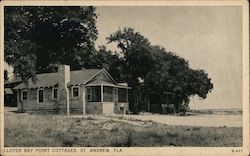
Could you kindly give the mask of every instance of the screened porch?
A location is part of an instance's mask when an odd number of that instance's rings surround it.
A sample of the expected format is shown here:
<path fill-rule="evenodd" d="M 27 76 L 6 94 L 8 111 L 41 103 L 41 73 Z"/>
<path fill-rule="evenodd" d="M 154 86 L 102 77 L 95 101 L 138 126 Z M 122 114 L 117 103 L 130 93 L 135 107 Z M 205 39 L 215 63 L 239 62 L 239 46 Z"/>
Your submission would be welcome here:
<path fill-rule="evenodd" d="M 111 86 L 105 85 L 87 85 L 86 88 L 87 102 L 116 102 L 127 103 L 128 101 L 128 91 L 129 87 L 116 85 Z"/>

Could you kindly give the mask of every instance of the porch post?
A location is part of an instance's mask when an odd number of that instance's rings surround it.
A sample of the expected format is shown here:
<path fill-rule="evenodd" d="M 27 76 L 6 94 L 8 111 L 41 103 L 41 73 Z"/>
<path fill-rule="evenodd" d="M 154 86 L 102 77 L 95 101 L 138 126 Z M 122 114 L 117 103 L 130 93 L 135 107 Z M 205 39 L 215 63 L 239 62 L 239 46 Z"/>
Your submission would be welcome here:
<path fill-rule="evenodd" d="M 103 102 L 103 85 L 101 85 L 101 102 Z"/>
<path fill-rule="evenodd" d="M 126 100 L 128 104 L 129 103 L 128 98 L 128 89 L 126 89 L 127 95 L 126 99 L 127 98 Z M 124 110 L 124 114 L 126 114 L 125 108 Z M 127 110 L 128 108 L 128 113 L 129 111 L 129 104 Z"/>
<path fill-rule="evenodd" d="M 67 88 L 66 93 L 66 99 L 67 111 L 67 115 L 70 115 L 70 111 L 69 100 L 69 90 Z"/>
<path fill-rule="evenodd" d="M 127 95 L 126 100 L 128 103 L 128 89 L 126 89 Z"/>
<path fill-rule="evenodd" d="M 82 89 L 83 87 L 82 91 L 83 90 L 82 94 L 83 98 L 82 101 L 83 99 L 83 115 L 87 114 L 86 113 L 86 98 L 85 100 L 87 91 L 86 87 L 83 86 Z"/>

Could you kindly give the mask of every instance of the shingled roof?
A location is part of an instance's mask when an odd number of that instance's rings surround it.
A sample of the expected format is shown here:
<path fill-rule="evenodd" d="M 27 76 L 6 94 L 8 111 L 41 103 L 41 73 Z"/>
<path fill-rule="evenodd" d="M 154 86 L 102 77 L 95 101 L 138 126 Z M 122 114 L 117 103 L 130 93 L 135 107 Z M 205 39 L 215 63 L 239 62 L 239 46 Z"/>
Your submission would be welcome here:
<path fill-rule="evenodd" d="M 49 87 L 58 85 L 59 78 L 58 74 L 60 74 L 57 72 L 55 73 L 49 73 L 37 74 L 37 80 L 35 84 L 32 82 L 31 77 L 28 81 L 28 88 L 32 88 Z M 83 69 L 85 70 L 80 70 L 70 71 L 70 81 L 68 85 L 83 84 L 85 83 L 95 75 L 101 69 Z M 22 83 L 20 84 L 13 88 L 15 89 L 22 89 L 26 88 L 24 83 Z"/>

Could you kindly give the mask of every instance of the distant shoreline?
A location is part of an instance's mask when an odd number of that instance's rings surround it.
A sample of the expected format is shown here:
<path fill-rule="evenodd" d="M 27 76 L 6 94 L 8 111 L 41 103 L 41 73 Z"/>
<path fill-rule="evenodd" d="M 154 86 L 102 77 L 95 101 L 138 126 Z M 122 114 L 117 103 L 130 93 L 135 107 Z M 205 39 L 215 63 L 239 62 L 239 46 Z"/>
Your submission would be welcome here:
<path fill-rule="evenodd" d="M 242 115 L 242 110 L 244 109 L 240 108 L 233 108 L 229 109 L 192 109 L 188 112 L 203 114 L 214 114 L 221 115 L 219 114 L 224 115 Z"/>

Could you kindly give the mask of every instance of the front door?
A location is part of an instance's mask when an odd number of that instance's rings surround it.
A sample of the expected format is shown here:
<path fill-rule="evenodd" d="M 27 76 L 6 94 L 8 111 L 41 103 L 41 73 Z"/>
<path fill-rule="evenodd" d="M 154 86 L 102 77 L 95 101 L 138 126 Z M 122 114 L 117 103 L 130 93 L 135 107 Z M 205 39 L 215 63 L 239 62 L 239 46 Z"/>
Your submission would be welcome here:
<path fill-rule="evenodd" d="M 114 114 L 114 102 L 104 102 L 102 103 L 103 107 L 103 114 L 106 115 L 110 115 Z"/>

